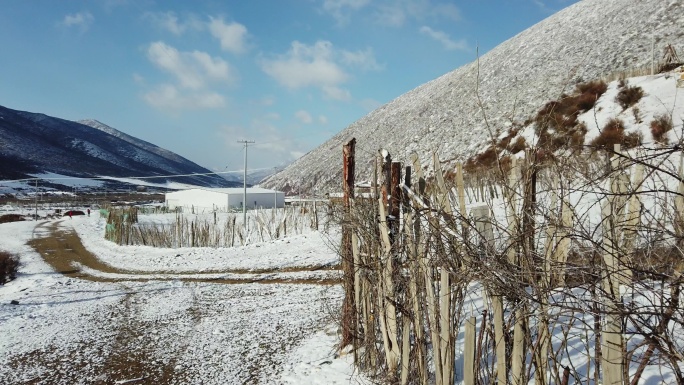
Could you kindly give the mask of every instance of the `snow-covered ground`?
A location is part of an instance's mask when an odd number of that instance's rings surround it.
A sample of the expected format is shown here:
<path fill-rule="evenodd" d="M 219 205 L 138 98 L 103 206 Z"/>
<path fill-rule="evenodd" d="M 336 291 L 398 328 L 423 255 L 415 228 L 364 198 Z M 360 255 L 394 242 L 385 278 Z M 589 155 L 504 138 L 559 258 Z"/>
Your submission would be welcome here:
<path fill-rule="evenodd" d="M 308 266 L 334 263 L 338 259 L 327 235 L 315 232 L 286 239 L 234 248 L 157 249 L 136 246 L 122 247 L 103 240 L 103 219 L 93 215 L 51 221 L 46 223 L 30 221 L 0 224 L 0 249 L 21 256 L 19 277 L 0 288 L 0 383 L 70 384 L 155 383 L 182 384 L 225 384 L 242 383 L 331 384 L 361 381 L 351 365 L 351 357 L 336 355 L 337 329 L 335 322 L 342 296 L 340 285 L 284 283 L 264 283 L 226 284 L 187 280 L 188 275 L 222 275 L 216 271 L 245 270 L 267 270 L 273 274 L 283 268 L 306 277 L 321 273 L 305 271 Z M 114 269 L 130 270 L 130 274 L 108 273 L 112 281 L 98 282 L 101 272 L 81 269 L 95 279 L 79 279 L 57 273 L 27 241 L 56 235 L 49 227 L 56 224 L 59 234 L 73 230 L 78 234 L 87 249 Z M 74 247 L 67 243 L 65 251 Z"/>

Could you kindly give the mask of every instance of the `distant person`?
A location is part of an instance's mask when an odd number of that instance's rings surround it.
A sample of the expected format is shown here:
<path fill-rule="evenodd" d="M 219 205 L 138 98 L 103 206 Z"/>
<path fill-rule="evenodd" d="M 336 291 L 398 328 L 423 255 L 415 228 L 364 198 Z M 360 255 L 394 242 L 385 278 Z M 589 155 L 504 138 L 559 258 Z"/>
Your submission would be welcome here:
<path fill-rule="evenodd" d="M 88 207 L 87 211 L 87 215 L 90 216 L 90 210 Z"/>
<path fill-rule="evenodd" d="M 72 218 L 72 213 L 71 209 L 68 213 L 70 218 L 71 220 Z"/>

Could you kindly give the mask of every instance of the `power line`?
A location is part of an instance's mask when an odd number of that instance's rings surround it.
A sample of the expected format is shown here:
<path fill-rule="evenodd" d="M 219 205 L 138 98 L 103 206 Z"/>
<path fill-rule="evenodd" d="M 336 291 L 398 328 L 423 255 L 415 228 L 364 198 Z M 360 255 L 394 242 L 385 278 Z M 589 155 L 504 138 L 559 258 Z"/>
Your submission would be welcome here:
<path fill-rule="evenodd" d="M 235 172 L 233 171 L 225 171 L 223 172 L 195 173 L 187 174 L 173 174 L 149 176 L 110 176 L 88 177 L 71 177 L 67 176 L 59 177 L 36 177 L 12 180 L 0 180 L 0 183 L 7 183 L 22 182 L 40 180 L 100 180 L 123 179 L 145 179 L 168 178 L 180 177 L 203 176 L 225 174 L 230 174 Z"/>

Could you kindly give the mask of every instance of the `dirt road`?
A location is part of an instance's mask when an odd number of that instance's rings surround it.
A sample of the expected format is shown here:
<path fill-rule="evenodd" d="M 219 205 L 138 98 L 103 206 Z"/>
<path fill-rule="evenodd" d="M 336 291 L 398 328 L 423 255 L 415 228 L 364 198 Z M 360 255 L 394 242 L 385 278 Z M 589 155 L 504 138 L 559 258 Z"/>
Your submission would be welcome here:
<path fill-rule="evenodd" d="M 23 291 L 19 305 L 0 305 L 0 326 L 13 332 L 3 334 L 0 344 L 0 384 L 266 384 L 277 383 L 288 353 L 304 338 L 331 321 L 342 292 L 334 281 L 304 280 L 290 281 L 279 278 L 255 279 L 252 274 L 244 273 L 245 279 L 207 279 L 192 277 L 159 278 L 153 273 L 117 269 L 101 262 L 87 250 L 74 232 L 60 227 L 58 222 L 44 222 L 37 225 L 36 232 L 49 232 L 49 236 L 34 237 L 29 243 L 58 274 L 38 278 L 40 283 Z"/>
<path fill-rule="evenodd" d="M 322 278 L 318 277 L 304 278 L 290 278 L 278 277 L 275 273 L 283 273 L 325 271 L 337 270 L 339 266 L 319 266 L 293 267 L 284 269 L 234 270 L 216 270 L 204 271 L 200 274 L 196 273 L 174 273 L 167 271 L 139 271 L 116 268 L 102 262 L 85 248 L 74 230 L 60 227 L 61 221 L 53 222 L 46 221 L 37 224 L 34 233 L 38 230 L 47 230 L 52 235 L 45 237 L 34 237 L 29 243 L 55 271 L 70 277 L 99 282 L 144 281 L 160 281 L 181 280 L 187 282 L 206 282 L 230 284 L 243 283 L 286 283 L 319 284 L 328 285 L 341 283 L 341 278 Z M 107 276 L 89 274 L 88 270 L 107 273 Z M 231 278 L 217 278 L 216 274 L 230 274 Z M 171 275 L 171 277 L 158 277 L 161 275 Z"/>

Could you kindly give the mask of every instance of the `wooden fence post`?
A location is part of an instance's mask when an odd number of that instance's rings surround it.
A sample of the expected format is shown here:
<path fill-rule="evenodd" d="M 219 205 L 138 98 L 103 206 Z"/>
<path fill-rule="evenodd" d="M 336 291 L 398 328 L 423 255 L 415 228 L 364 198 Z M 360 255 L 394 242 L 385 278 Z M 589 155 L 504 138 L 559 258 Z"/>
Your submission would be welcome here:
<path fill-rule="evenodd" d="M 394 244 L 395 238 L 399 232 L 400 216 L 402 201 L 402 191 L 400 187 L 401 177 L 401 162 L 392 162 L 390 166 L 390 175 L 389 204 L 390 208 L 389 213 L 389 222 L 391 238 Z"/>
<path fill-rule="evenodd" d="M 454 334 L 450 320 L 452 315 L 451 282 L 447 268 L 444 263 L 440 269 L 439 310 L 440 319 L 439 322 L 441 350 L 440 357 L 442 361 L 442 384 L 452 384 L 454 381 L 454 367 L 453 362 Z M 453 212 L 446 187 L 438 155 L 434 152 L 433 156 L 434 170 L 439 190 L 437 194 L 438 209 L 450 218 Z M 457 261 L 460 265 L 463 261 Z"/>
<path fill-rule="evenodd" d="M 343 186 L 344 220 L 342 232 L 342 245 L 341 249 L 342 259 L 342 267 L 344 278 L 344 288 L 345 294 L 342 312 L 342 328 L 341 349 L 353 342 L 356 349 L 356 314 L 354 289 L 355 275 L 355 269 L 352 248 L 352 232 L 350 224 L 350 217 L 351 203 L 354 193 L 355 151 L 356 140 L 353 137 L 348 143 L 343 146 Z"/>
<path fill-rule="evenodd" d="M 631 257 L 634 252 L 636 243 L 638 229 L 641 219 L 640 215 L 641 211 L 641 205 L 639 197 L 639 193 L 642 187 L 644 180 L 644 168 L 643 164 L 635 164 L 634 171 L 633 180 L 631 184 L 630 193 L 625 223 L 623 244 L 622 247 L 628 265 L 625 271 L 627 281 L 631 281 L 632 277 L 632 266 L 633 261 Z"/>
<path fill-rule="evenodd" d="M 411 223 L 411 227 L 406 226 L 408 244 L 407 247 L 412 266 L 412 273 L 410 276 L 410 289 L 413 297 L 412 301 L 414 316 L 414 333 L 416 337 L 418 369 L 422 384 L 427 385 L 428 381 L 428 365 L 427 361 L 428 351 L 427 341 L 425 337 L 424 308 L 425 297 L 421 294 L 425 292 L 425 287 L 424 280 L 426 276 L 425 271 L 426 267 L 422 260 L 424 245 L 421 241 L 420 211 L 416 210 L 410 213 L 405 223 Z M 420 162 L 418 157 L 415 153 L 411 155 L 411 159 L 416 178 L 417 193 L 420 199 L 424 199 L 425 187 L 425 180 Z"/>
<path fill-rule="evenodd" d="M 463 352 L 464 356 L 463 365 L 463 385 L 475 385 L 475 374 L 474 370 L 475 366 L 475 360 L 480 358 L 475 356 L 476 342 L 476 317 L 469 317 L 467 321 L 466 321 L 464 341 L 464 348 Z M 505 384 L 505 382 L 500 382 L 500 384 Z"/>
<path fill-rule="evenodd" d="M 610 194 L 602 209 L 603 237 L 603 256 L 605 269 L 603 282 L 605 321 L 602 332 L 603 338 L 602 351 L 603 385 L 622 385 L 624 381 L 624 359 L 623 354 L 624 342 L 622 334 L 622 317 L 619 313 L 622 300 L 620 290 L 620 285 L 623 281 L 623 268 L 620 258 L 619 241 L 621 237 L 627 183 L 625 174 L 619 170 L 619 155 L 614 155 L 611 161 Z M 620 149 L 619 144 L 615 144 L 615 153 L 619 153 Z"/>
<path fill-rule="evenodd" d="M 394 376 L 398 363 L 399 355 L 399 348 L 398 344 L 396 307 L 392 301 L 388 301 L 387 298 L 394 298 L 393 265 L 392 245 L 390 238 L 389 229 L 386 218 L 385 206 L 383 200 L 379 198 L 378 202 L 380 217 L 379 227 L 382 244 L 382 252 L 380 256 L 381 265 L 380 288 L 380 293 L 378 296 L 378 302 L 380 314 L 380 322 L 385 350 L 386 362 L 388 370 L 391 376 Z"/>

